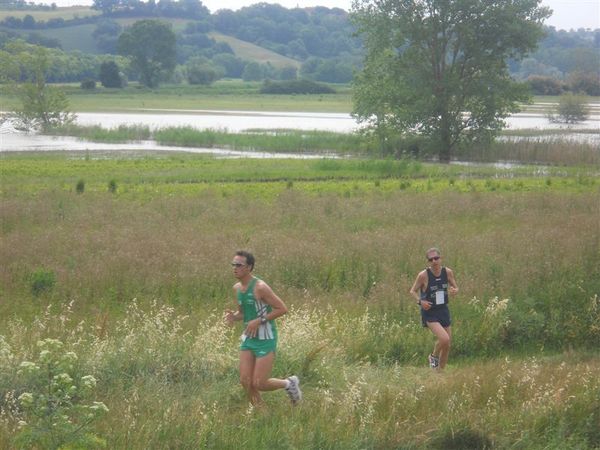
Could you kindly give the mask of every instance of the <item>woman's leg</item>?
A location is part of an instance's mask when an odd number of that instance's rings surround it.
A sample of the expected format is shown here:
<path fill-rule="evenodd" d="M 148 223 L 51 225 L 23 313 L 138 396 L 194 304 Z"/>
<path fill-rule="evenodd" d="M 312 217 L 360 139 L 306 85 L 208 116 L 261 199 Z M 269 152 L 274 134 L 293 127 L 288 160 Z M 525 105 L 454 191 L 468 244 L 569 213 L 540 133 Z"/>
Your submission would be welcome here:
<path fill-rule="evenodd" d="M 438 322 L 427 322 L 427 325 L 434 335 L 436 336 L 437 340 L 434 347 L 434 352 L 433 354 L 439 358 L 439 370 L 443 369 L 446 365 L 448 358 L 450 346 L 451 338 L 451 326 L 445 328 Z"/>

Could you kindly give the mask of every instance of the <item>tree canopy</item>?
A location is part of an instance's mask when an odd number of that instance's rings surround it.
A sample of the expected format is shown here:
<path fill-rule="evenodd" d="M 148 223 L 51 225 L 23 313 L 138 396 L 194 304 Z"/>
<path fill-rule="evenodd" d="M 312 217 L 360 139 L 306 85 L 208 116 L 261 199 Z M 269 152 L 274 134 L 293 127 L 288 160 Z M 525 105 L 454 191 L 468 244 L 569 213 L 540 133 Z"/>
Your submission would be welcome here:
<path fill-rule="evenodd" d="M 50 64 L 48 50 L 42 47 L 27 44 L 22 41 L 16 41 L 6 45 L 4 51 L 0 51 L 0 81 L 12 84 L 14 91 L 21 102 L 21 106 L 8 113 L 3 119 L 9 118 L 16 128 L 28 130 L 32 129 L 46 131 L 52 128 L 70 123 L 77 117 L 69 109 L 69 103 L 67 97 L 61 89 L 47 84 L 46 77 Z"/>
<path fill-rule="evenodd" d="M 118 45 L 119 53 L 131 57 L 131 66 L 139 72 L 141 83 L 148 87 L 156 87 L 162 79 L 168 77 L 174 70 L 176 63 L 176 37 L 169 24 L 156 20 L 142 20 L 136 22 L 119 36 Z"/>
<path fill-rule="evenodd" d="M 528 100 L 526 88 L 510 79 L 507 59 L 518 60 L 533 49 L 543 34 L 543 20 L 550 15 L 550 9 L 539 6 L 541 0 L 356 0 L 353 6 L 353 19 L 364 39 L 366 50 L 364 69 L 355 79 L 354 102 L 354 114 L 360 121 L 368 124 L 383 138 L 392 134 L 421 134 L 429 137 L 441 161 L 449 161 L 455 148 L 463 142 L 492 137 L 504 124 L 503 118 L 518 110 L 518 103 Z"/>

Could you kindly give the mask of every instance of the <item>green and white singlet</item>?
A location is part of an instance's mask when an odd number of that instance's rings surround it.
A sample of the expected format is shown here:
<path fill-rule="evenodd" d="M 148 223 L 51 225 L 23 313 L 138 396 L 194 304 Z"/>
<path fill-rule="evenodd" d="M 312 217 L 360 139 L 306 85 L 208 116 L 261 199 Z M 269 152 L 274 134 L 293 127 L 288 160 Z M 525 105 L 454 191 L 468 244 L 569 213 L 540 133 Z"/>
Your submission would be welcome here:
<path fill-rule="evenodd" d="M 244 325 L 246 326 L 248 322 L 257 318 L 265 317 L 269 313 L 272 311 L 272 307 L 256 298 L 254 294 L 254 289 L 258 278 L 253 277 L 244 293 L 240 288 L 237 292 L 237 299 L 242 311 Z M 265 324 L 261 324 L 256 337 L 250 339 L 257 340 L 277 340 L 277 329 L 273 320 L 268 320 Z"/>

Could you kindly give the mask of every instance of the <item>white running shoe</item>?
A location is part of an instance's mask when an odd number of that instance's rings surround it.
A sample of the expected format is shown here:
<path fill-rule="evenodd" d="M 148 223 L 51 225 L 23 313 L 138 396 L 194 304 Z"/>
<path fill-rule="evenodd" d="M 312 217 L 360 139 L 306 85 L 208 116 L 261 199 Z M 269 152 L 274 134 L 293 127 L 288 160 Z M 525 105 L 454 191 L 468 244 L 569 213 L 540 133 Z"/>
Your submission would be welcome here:
<path fill-rule="evenodd" d="M 295 405 L 302 400 L 302 393 L 299 386 L 299 378 L 295 375 L 287 378 L 289 385 L 285 389 L 293 405 Z"/>
<path fill-rule="evenodd" d="M 428 358 L 428 361 L 431 368 L 434 369 L 438 368 L 439 364 L 439 358 L 435 356 L 432 354 L 430 354 Z"/>

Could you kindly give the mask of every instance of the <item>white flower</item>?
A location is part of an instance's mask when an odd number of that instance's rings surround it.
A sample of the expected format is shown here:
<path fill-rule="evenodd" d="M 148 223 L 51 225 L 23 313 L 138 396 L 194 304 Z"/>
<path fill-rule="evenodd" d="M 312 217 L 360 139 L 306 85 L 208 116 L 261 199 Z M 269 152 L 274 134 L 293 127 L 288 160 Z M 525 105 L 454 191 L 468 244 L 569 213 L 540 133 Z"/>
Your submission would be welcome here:
<path fill-rule="evenodd" d="M 81 378 L 82 385 L 86 388 L 91 389 L 95 388 L 96 386 L 97 380 L 91 375 L 86 375 Z"/>
<path fill-rule="evenodd" d="M 27 392 L 22 394 L 17 398 L 24 407 L 26 407 L 32 405 L 34 400 L 33 394 Z"/>

